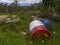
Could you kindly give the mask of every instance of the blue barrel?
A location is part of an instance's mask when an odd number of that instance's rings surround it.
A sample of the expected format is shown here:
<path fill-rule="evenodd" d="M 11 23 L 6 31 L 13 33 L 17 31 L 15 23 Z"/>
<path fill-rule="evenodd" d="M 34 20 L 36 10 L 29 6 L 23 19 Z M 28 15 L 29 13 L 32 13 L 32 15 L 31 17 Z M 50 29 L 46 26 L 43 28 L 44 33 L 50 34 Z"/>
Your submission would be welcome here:
<path fill-rule="evenodd" d="M 49 25 L 49 19 L 48 21 L 47 19 L 43 21 L 43 23 L 46 27 L 47 29 Z"/>
<path fill-rule="evenodd" d="M 45 26 L 47 29 L 49 25 L 49 20 L 41 18 L 38 18 L 38 20 L 42 21 L 42 22 Z"/>

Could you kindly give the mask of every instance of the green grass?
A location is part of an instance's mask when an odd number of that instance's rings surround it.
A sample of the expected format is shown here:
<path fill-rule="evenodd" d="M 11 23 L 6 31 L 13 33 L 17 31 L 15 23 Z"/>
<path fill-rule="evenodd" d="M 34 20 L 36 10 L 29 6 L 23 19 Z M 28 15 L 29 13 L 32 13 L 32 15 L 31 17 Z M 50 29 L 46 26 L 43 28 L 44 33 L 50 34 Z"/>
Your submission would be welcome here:
<path fill-rule="evenodd" d="M 51 23 L 48 29 L 48 31 L 50 32 L 50 36 L 51 35 L 49 40 L 45 40 L 44 44 L 43 42 L 40 41 L 43 41 L 39 39 L 39 40 L 32 41 L 34 40 L 32 40 L 30 35 L 29 32 L 29 26 L 28 28 L 29 24 L 30 20 L 31 20 L 30 15 L 26 14 L 28 15 L 21 16 L 23 15 L 17 16 L 21 18 L 20 20 L 20 21 L 16 23 L 12 23 L 6 24 L 0 26 L 0 45 L 60 45 L 60 25 L 56 24 L 53 22 Z M 22 35 L 21 32 L 24 31 L 28 33 L 26 35 Z M 55 31 L 57 35 L 56 36 L 53 32 Z M 22 18 L 20 17 L 24 17 Z"/>

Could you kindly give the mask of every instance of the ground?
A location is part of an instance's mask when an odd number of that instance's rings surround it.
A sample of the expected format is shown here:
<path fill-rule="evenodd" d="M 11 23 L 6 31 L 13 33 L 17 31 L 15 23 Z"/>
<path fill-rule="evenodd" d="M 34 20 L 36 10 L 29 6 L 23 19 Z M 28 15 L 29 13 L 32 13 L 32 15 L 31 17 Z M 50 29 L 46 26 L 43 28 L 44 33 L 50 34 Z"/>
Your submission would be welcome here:
<path fill-rule="evenodd" d="M 48 28 L 49 33 L 50 31 L 50 35 L 51 35 L 49 40 L 42 40 L 38 39 L 40 40 L 34 40 L 34 42 L 31 38 L 29 31 L 29 26 L 28 28 L 29 24 L 30 20 L 31 20 L 31 16 L 29 15 L 23 15 L 25 16 L 20 15 L 18 16 L 20 19 L 20 21 L 15 23 L 1 24 L 0 27 L 0 45 L 60 45 L 60 24 L 57 24 L 53 22 L 50 22 L 50 26 Z M 21 32 L 23 31 L 27 33 L 26 35 L 23 35 Z"/>

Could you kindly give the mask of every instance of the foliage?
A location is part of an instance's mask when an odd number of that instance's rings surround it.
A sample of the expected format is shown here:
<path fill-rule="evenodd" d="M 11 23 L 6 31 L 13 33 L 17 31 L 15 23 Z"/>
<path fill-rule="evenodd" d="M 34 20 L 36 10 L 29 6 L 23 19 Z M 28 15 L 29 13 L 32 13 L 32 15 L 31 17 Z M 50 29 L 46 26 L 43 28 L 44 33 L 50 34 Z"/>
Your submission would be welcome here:
<path fill-rule="evenodd" d="M 60 0 L 57 0 L 55 6 L 56 11 L 60 12 Z"/>
<path fill-rule="evenodd" d="M 60 23 L 60 17 L 55 16 L 55 17 L 52 18 L 52 22 L 53 21 L 57 23 Z"/>

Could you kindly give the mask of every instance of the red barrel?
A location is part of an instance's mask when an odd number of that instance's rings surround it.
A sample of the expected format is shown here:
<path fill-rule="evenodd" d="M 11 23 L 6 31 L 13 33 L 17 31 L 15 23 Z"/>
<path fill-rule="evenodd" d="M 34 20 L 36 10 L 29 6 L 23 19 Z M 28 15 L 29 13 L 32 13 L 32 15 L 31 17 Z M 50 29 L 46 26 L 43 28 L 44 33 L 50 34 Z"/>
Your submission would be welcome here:
<path fill-rule="evenodd" d="M 44 36 L 49 38 L 50 36 L 50 35 L 46 28 L 42 22 L 38 20 L 33 20 L 30 24 L 29 26 L 31 35 L 32 37 L 32 39 L 34 39 L 43 35 L 44 35 Z"/>

